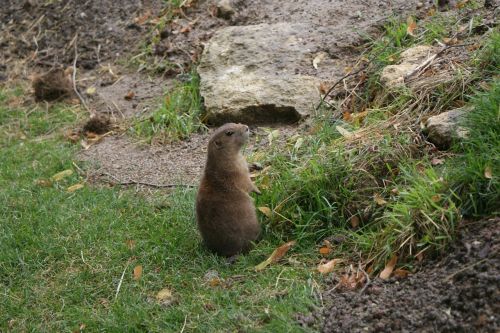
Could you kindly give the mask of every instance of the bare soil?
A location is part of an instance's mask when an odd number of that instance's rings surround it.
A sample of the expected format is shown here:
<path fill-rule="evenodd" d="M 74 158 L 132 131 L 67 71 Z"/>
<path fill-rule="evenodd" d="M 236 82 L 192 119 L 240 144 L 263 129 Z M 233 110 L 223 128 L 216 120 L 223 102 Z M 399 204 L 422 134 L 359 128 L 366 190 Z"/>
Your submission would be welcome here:
<path fill-rule="evenodd" d="M 500 328 L 500 277 L 498 273 L 500 269 L 500 217 L 464 224 L 455 243 L 449 250 L 447 255 L 438 260 L 425 262 L 416 273 L 402 279 L 392 278 L 386 281 L 374 278 L 362 294 L 359 290 L 353 291 L 332 291 L 324 293 L 325 307 L 311 315 L 299 316 L 299 322 L 304 326 L 311 326 L 323 332 L 497 332 Z M 332 289 L 338 281 L 334 278 L 330 287 L 325 289 Z"/>

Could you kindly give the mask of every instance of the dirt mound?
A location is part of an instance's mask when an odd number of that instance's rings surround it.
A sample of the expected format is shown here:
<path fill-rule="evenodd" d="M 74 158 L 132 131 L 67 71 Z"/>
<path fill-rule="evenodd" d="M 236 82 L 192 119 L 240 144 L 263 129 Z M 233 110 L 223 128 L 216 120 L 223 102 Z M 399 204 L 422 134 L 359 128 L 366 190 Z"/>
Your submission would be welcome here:
<path fill-rule="evenodd" d="M 302 317 L 299 321 L 304 325 L 311 325 L 315 322 L 323 322 L 321 330 L 325 332 L 386 332 L 393 331 L 416 332 L 498 332 L 500 325 L 500 217 L 485 221 L 472 223 L 463 228 L 458 239 L 447 256 L 438 261 L 426 263 L 419 272 L 404 279 L 398 280 L 393 278 L 385 282 L 378 279 L 371 282 L 362 295 L 359 291 L 342 292 L 334 291 L 324 295 L 326 305 L 322 312 L 311 316 Z"/>
<path fill-rule="evenodd" d="M 118 3 L 110 0 L 96 1 L 74 1 L 70 0 L 54 1 L 41 1 L 29 0 L 23 1 L 5 0 L 0 7 L 0 29 L 3 33 L 0 37 L 0 65 L 9 65 L 10 61 L 19 59 L 33 61 L 38 65 L 51 67 L 57 64 L 71 65 L 75 55 L 74 50 L 75 43 L 78 50 L 78 66 L 85 69 L 92 69 L 100 62 L 118 58 L 131 45 L 136 45 L 143 28 L 134 23 L 134 19 L 147 11 L 154 11 L 161 6 L 162 0 L 123 0 Z"/>

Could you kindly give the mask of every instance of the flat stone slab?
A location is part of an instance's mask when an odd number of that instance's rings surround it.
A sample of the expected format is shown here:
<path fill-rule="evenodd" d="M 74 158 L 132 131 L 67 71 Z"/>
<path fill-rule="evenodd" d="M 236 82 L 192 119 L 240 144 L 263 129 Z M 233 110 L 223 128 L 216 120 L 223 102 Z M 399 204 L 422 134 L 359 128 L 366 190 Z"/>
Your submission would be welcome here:
<path fill-rule="evenodd" d="M 312 76 L 300 74 L 299 66 L 301 61 L 312 61 L 304 34 L 310 27 L 304 24 L 277 23 L 246 26 L 227 27 L 217 32 L 205 50 L 198 69 L 201 79 L 201 93 L 204 98 L 208 122 L 218 124 L 228 121 L 239 121 L 247 123 L 289 123 L 297 121 L 311 112 L 320 97 L 319 90 L 320 80 Z"/>
<path fill-rule="evenodd" d="M 313 113 L 315 105 L 320 102 L 320 86 L 327 87 L 345 74 L 355 61 L 359 51 L 355 48 L 361 45 L 368 34 L 387 17 L 397 12 L 404 12 L 414 6 L 413 1 L 397 0 L 390 2 L 375 0 L 369 4 L 365 1 L 355 0 L 348 2 L 337 0 L 299 0 L 291 2 L 258 1 L 232 1 L 234 12 L 232 20 L 239 25 L 225 27 L 217 31 L 205 46 L 198 69 L 201 79 L 200 91 L 206 108 L 206 120 L 209 124 L 218 125 L 228 121 L 261 124 L 292 123 Z M 248 26 L 246 18 L 254 24 Z"/>

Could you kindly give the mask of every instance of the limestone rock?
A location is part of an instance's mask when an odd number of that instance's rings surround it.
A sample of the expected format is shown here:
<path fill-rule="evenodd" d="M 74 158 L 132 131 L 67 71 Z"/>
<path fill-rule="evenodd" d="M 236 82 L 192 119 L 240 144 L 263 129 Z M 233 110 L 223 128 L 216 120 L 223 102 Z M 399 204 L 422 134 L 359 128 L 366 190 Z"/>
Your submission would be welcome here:
<path fill-rule="evenodd" d="M 435 53 L 435 48 L 423 45 L 419 45 L 404 51 L 401 55 L 401 59 L 400 64 L 386 66 L 383 70 L 380 79 L 387 89 L 391 90 L 397 88 L 405 87 L 404 77 L 410 72 L 415 69 L 431 55 Z"/>
<path fill-rule="evenodd" d="M 233 26 L 219 30 L 205 48 L 198 70 L 201 80 L 200 91 L 205 103 L 207 121 L 212 124 L 218 124 L 229 121 L 245 122 L 250 124 L 275 123 L 292 123 L 311 113 L 320 96 L 318 89 L 320 80 L 312 76 L 297 74 L 294 68 L 301 61 L 311 63 L 311 53 L 301 36 L 304 32 L 311 31 L 310 26 L 303 24 L 278 23 L 246 26 Z"/>
<path fill-rule="evenodd" d="M 229 19 L 235 14 L 235 10 L 233 4 L 231 0 L 219 0 L 216 6 L 217 6 L 217 16 L 225 19 Z"/>
<path fill-rule="evenodd" d="M 471 111 L 471 107 L 464 107 L 442 113 L 436 116 L 428 118 L 425 124 L 424 132 L 427 134 L 429 141 L 435 144 L 438 148 L 443 149 L 449 148 L 453 140 L 466 138 L 468 134 L 468 130 L 460 125 L 463 118 L 466 113 Z"/>

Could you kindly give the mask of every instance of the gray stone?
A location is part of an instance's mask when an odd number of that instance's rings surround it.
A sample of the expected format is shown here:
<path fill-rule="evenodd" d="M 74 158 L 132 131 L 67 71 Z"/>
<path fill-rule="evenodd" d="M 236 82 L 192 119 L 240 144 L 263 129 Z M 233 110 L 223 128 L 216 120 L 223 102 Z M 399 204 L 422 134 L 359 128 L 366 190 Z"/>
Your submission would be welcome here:
<path fill-rule="evenodd" d="M 460 125 L 466 113 L 471 111 L 471 107 L 464 107 L 445 112 L 427 119 L 425 123 L 424 133 L 426 133 L 429 141 L 436 145 L 439 149 L 448 149 L 454 140 L 466 138 L 468 134 L 468 130 Z"/>
<path fill-rule="evenodd" d="M 213 124 L 218 124 L 229 121 L 237 121 L 251 124 L 266 123 L 292 123 L 311 113 L 320 97 L 319 90 L 320 80 L 312 76 L 297 74 L 294 68 L 299 61 L 307 61 L 312 65 L 312 53 L 303 42 L 307 38 L 302 38 L 305 32 L 310 31 L 310 26 L 302 24 L 279 23 L 229 27 L 219 30 L 205 48 L 198 70 L 201 78 L 200 92 L 205 102 L 207 121 Z"/>
<path fill-rule="evenodd" d="M 235 9 L 231 0 L 219 0 L 217 3 L 217 16 L 226 19 L 230 19 L 235 13 Z"/>

